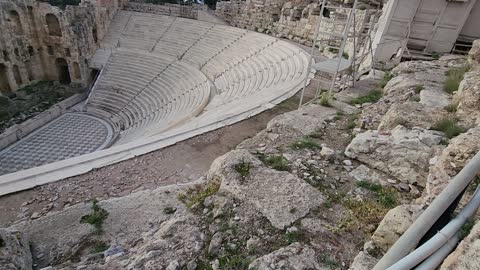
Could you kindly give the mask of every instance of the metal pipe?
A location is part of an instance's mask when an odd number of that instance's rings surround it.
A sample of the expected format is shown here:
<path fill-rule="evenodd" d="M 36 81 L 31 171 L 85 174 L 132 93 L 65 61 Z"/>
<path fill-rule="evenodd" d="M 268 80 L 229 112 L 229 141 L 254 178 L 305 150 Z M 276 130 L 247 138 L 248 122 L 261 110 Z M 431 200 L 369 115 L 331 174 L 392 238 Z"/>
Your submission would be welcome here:
<path fill-rule="evenodd" d="M 458 232 L 443 246 L 428 258 L 415 268 L 415 270 L 435 270 L 444 260 L 451 252 L 456 246 L 459 240 L 460 240 Z"/>
<path fill-rule="evenodd" d="M 390 270 L 400 270 L 411 269 L 426 259 L 431 255 L 448 243 L 451 238 L 460 230 L 463 225 L 476 211 L 480 205 L 480 193 L 478 188 L 470 201 L 455 218 L 448 223 L 445 227 L 434 236 L 414 251 L 387 269 Z"/>
<path fill-rule="evenodd" d="M 395 243 L 375 266 L 372 270 L 382 270 L 386 269 L 407 255 L 411 250 L 415 248 L 419 241 L 443 213 L 457 197 L 469 184 L 480 170 L 480 152 L 478 152 L 472 159 L 450 182 L 439 195 L 435 198 L 431 204 L 409 228 Z"/>

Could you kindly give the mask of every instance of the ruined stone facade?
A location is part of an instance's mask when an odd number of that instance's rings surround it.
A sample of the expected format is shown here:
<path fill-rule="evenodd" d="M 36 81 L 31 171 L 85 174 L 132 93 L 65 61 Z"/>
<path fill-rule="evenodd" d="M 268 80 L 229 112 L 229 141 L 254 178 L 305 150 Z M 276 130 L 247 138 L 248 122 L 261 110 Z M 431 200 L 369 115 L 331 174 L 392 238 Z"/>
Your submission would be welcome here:
<path fill-rule="evenodd" d="M 88 67 L 88 60 L 96 50 L 98 41 L 104 36 L 111 20 L 122 3 L 116 0 L 105 0 L 96 2 L 83 2 L 78 6 L 66 6 L 65 10 L 47 3 L 32 1 L 16 1 L 0 3 L 0 23 L 2 31 L 0 38 L 0 90 L 2 94 L 7 95 L 21 87 L 40 80 L 55 80 L 65 84 L 76 83 L 83 85 L 87 85 L 90 79 L 90 71 Z"/>
<path fill-rule="evenodd" d="M 316 24 L 320 17 L 321 7 L 318 1 L 308 0 L 298 0 L 288 1 L 282 0 L 278 1 L 274 0 L 249 0 L 245 1 L 239 0 L 233 0 L 231 1 L 221 1 L 217 3 L 216 15 L 232 25 L 238 27 L 274 35 L 280 38 L 287 38 L 306 45 L 311 45 L 313 38 Z M 356 16 L 356 28 L 360 32 L 367 9 L 358 9 Z M 327 21 L 321 26 L 321 30 L 326 31 L 330 30 L 331 23 Z M 338 16 L 343 14 L 332 14 L 331 18 Z"/>

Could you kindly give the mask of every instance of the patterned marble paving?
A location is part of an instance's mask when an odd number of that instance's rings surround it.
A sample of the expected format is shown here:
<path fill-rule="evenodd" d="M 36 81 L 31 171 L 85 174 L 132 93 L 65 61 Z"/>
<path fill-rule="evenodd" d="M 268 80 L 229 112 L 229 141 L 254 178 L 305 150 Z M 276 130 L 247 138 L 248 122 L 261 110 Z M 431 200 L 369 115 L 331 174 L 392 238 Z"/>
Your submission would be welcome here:
<path fill-rule="evenodd" d="M 102 120 L 89 115 L 77 113 L 68 113 L 63 115 L 11 146 L 1 151 L 0 152 L 0 175 L 11 173 L 82 155 L 96 151 L 107 147 L 113 136 L 112 129 L 109 124 Z"/>

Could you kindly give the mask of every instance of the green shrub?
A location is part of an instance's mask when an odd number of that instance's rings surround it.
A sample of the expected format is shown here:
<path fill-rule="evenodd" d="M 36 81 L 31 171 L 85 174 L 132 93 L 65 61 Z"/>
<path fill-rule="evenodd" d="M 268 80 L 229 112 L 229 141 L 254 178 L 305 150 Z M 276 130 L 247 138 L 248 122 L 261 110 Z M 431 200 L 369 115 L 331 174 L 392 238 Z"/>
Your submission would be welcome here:
<path fill-rule="evenodd" d="M 397 205 L 396 193 L 391 189 L 382 187 L 381 185 L 373 183 L 371 183 L 367 181 L 359 181 L 358 183 L 357 181 L 357 186 L 368 190 L 375 194 L 375 199 L 383 206 L 387 208 L 392 208 Z"/>
<path fill-rule="evenodd" d="M 266 157 L 263 161 L 267 166 L 279 171 L 289 171 L 288 161 L 282 156 L 279 156 L 274 155 Z"/>
<path fill-rule="evenodd" d="M 415 88 L 415 93 L 418 94 L 424 89 L 424 85 L 416 85 Z"/>
<path fill-rule="evenodd" d="M 104 222 L 108 216 L 108 212 L 100 207 L 97 200 L 95 198 L 92 202 L 92 204 L 91 208 L 93 212 L 90 214 L 81 217 L 81 223 L 87 223 L 93 226 L 97 232 L 98 233 L 102 231 L 102 226 Z"/>
<path fill-rule="evenodd" d="M 235 171 L 240 174 L 242 178 L 245 178 L 250 174 L 251 164 L 252 163 L 243 161 L 235 165 L 234 166 Z"/>
<path fill-rule="evenodd" d="M 445 111 L 446 110 L 451 113 L 452 113 L 456 112 L 458 107 L 458 103 L 451 103 L 445 107 Z"/>
<path fill-rule="evenodd" d="M 292 148 L 297 150 L 304 149 L 319 149 L 320 147 L 320 146 L 309 138 L 303 138 L 299 140 L 298 140 L 291 145 Z"/>
<path fill-rule="evenodd" d="M 387 84 L 394 76 L 388 71 L 386 71 L 382 79 L 379 83 L 379 87 L 383 89 Z"/>
<path fill-rule="evenodd" d="M 354 100 L 350 101 L 350 104 L 354 105 L 357 104 L 372 103 L 376 102 L 381 98 L 383 94 L 381 90 L 377 89 L 370 91 L 367 95 L 353 99 Z"/>
<path fill-rule="evenodd" d="M 203 203 L 204 200 L 208 197 L 214 194 L 218 191 L 220 187 L 219 183 L 215 181 L 211 181 L 204 187 L 200 187 L 188 189 L 185 193 L 178 193 L 177 198 L 182 202 L 189 208 L 197 204 Z"/>
<path fill-rule="evenodd" d="M 469 65 L 465 65 L 461 67 L 451 68 L 446 72 L 447 77 L 445 81 L 444 82 L 444 90 L 448 93 L 452 93 L 458 90 L 460 83 L 463 79 L 466 72 L 469 71 L 470 67 Z"/>
<path fill-rule="evenodd" d="M 94 252 L 97 253 L 101 253 L 108 249 L 109 247 L 110 246 L 106 243 L 102 241 L 98 241 L 94 246 Z"/>
<path fill-rule="evenodd" d="M 432 129 L 444 132 L 446 137 L 448 138 L 452 138 L 464 132 L 465 130 L 461 127 L 457 125 L 457 119 L 453 118 L 446 117 L 441 119 L 436 122 L 432 128 Z"/>
<path fill-rule="evenodd" d="M 323 92 L 320 96 L 319 101 L 320 105 L 327 107 L 331 107 L 330 100 L 332 99 L 331 95 L 327 92 Z"/>

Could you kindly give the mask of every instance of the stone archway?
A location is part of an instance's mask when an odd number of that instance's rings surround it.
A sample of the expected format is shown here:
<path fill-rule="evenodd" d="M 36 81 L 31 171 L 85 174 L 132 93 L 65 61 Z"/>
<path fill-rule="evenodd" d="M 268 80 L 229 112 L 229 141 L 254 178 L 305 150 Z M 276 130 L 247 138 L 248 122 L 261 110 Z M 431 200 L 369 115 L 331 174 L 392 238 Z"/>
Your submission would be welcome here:
<path fill-rule="evenodd" d="M 71 83 L 71 79 L 68 65 L 67 61 L 63 58 L 57 58 L 55 62 L 57 70 L 58 77 L 58 81 L 62 84 L 69 84 Z"/>
<path fill-rule="evenodd" d="M 4 64 L 0 64 L 0 92 L 4 94 L 8 94 L 11 93 L 11 89 L 10 84 L 8 78 L 7 72 L 7 68 Z"/>
<path fill-rule="evenodd" d="M 49 35 L 54 36 L 62 36 L 62 32 L 58 18 L 54 15 L 54 14 L 50 13 L 45 17 Z"/>
<path fill-rule="evenodd" d="M 17 11 L 13 10 L 12 10 L 9 12 L 9 16 L 10 20 L 13 25 L 13 29 L 16 34 L 23 34 L 23 30 L 21 20 L 19 15 Z"/>
<path fill-rule="evenodd" d="M 20 86 L 23 84 L 22 78 L 18 67 L 17 65 L 13 65 L 13 69 L 12 67 L 14 78 L 15 80 L 17 85 Z"/>

